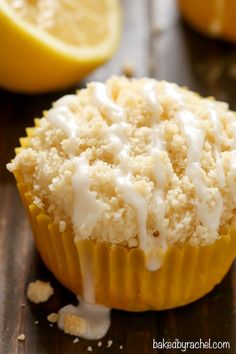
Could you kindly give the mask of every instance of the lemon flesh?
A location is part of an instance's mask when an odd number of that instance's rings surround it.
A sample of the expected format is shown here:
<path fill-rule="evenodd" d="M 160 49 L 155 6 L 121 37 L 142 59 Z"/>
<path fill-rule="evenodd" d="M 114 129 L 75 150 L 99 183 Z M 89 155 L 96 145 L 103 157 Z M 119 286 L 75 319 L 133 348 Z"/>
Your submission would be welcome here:
<path fill-rule="evenodd" d="M 0 86 L 15 91 L 32 93 L 49 91 L 64 88 L 75 83 L 111 57 L 117 47 L 120 35 L 121 19 L 121 13 L 118 0 L 1 0 L 0 5 Z"/>

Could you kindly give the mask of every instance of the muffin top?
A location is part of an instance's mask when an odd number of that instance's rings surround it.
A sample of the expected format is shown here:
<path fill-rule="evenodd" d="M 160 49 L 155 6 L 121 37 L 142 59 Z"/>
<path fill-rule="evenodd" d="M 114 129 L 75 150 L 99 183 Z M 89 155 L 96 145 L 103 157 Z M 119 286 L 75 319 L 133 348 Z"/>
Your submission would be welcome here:
<path fill-rule="evenodd" d="M 69 228 L 74 230 L 75 238 L 101 240 L 131 248 L 138 247 L 150 253 L 156 248 L 164 250 L 171 244 L 189 243 L 194 246 L 211 244 L 218 238 L 227 225 L 231 224 L 236 204 L 236 126 L 235 113 L 228 109 L 228 105 L 210 98 L 204 98 L 186 89 L 165 81 L 156 81 L 152 79 L 129 79 L 122 77 L 113 77 L 104 83 L 93 82 L 75 94 L 65 96 L 54 103 L 52 108 L 45 113 L 31 133 L 27 147 L 23 148 L 8 166 L 9 171 L 20 172 L 25 182 L 30 185 L 34 204 L 43 209 L 57 223 L 62 232 Z"/>

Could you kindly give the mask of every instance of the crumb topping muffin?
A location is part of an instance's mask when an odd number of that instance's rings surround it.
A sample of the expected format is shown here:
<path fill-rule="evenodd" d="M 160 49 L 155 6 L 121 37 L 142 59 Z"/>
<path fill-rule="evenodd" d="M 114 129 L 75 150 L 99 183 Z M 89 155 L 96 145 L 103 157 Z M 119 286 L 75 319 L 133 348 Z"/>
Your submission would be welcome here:
<path fill-rule="evenodd" d="M 52 108 L 45 112 L 43 118 L 37 121 L 38 126 L 32 130 L 27 148 L 22 149 L 8 166 L 9 171 L 21 171 L 25 182 L 31 186 L 34 205 L 44 209 L 59 226 L 61 233 L 69 228 L 73 229 L 76 238 L 106 241 L 113 245 L 121 245 L 129 248 L 138 247 L 150 254 L 155 247 L 165 250 L 169 245 L 188 243 L 193 246 L 211 245 L 232 221 L 236 205 L 236 126 L 235 113 L 229 110 L 227 104 L 210 98 L 204 98 L 186 89 L 165 81 L 157 81 L 150 79 L 129 79 L 122 77 L 113 77 L 105 83 L 90 83 L 87 87 L 73 95 L 67 95 L 55 102 Z"/>

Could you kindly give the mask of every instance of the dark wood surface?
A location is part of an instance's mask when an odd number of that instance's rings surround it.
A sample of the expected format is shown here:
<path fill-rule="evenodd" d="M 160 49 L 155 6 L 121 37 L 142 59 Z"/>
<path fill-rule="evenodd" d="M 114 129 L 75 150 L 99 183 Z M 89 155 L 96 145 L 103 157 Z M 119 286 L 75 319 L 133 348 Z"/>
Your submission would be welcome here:
<path fill-rule="evenodd" d="M 29 96 L 0 91 L 0 354 L 65 354 L 88 353 L 87 348 L 91 344 L 94 353 L 126 353 L 147 354 L 154 352 L 152 345 L 154 339 L 189 341 L 198 340 L 229 341 L 231 346 L 229 353 L 236 353 L 236 269 L 235 264 L 221 283 L 208 295 L 193 304 L 174 310 L 157 312 L 131 313 L 112 310 L 112 326 L 103 341 L 104 346 L 98 349 L 97 341 L 81 340 L 74 345 L 72 337 L 58 330 L 55 326 L 51 327 L 46 319 L 47 314 L 58 309 L 65 304 L 75 302 L 74 296 L 57 282 L 43 264 L 34 248 L 30 229 L 12 177 L 5 169 L 5 165 L 14 155 L 14 147 L 18 145 L 18 138 L 24 135 L 24 127 L 33 125 L 33 118 L 41 115 L 42 110 L 50 107 L 51 102 L 66 93 L 73 92 L 76 88 L 47 95 Z M 79 83 L 77 87 L 84 87 L 88 80 L 104 80 L 112 74 L 120 74 L 124 64 L 129 63 L 134 66 L 135 76 L 148 76 L 177 82 L 199 92 L 204 95 L 213 95 L 219 99 L 228 101 L 232 109 L 236 109 L 236 45 L 205 38 L 193 31 L 181 21 L 173 5 L 173 1 L 147 0 L 125 0 L 124 5 L 124 31 L 120 49 L 109 63 L 91 75 L 86 81 Z M 55 289 L 55 294 L 47 303 L 40 305 L 29 304 L 25 296 L 26 283 L 36 279 L 50 280 Z M 19 333 L 25 333 L 26 337 L 24 343 L 16 340 Z M 104 348 L 109 339 L 114 340 L 111 348 Z M 167 350 L 175 354 L 178 350 Z M 214 352 L 208 349 L 200 352 Z M 123 351 L 118 347 L 123 344 Z M 39 324 L 34 324 L 37 319 Z"/>

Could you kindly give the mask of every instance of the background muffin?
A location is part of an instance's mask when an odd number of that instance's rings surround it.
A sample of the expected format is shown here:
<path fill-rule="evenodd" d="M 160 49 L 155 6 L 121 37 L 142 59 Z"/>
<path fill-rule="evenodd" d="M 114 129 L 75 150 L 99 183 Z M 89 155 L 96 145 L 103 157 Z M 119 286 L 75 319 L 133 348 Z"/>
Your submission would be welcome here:
<path fill-rule="evenodd" d="M 236 8 L 236 4 L 234 0 L 210 0 L 206 1 L 202 0 L 196 0 L 192 1 L 184 0 L 179 0 L 179 6 L 184 18 L 194 27 L 198 30 L 211 36 L 214 37 L 226 39 L 235 42 L 236 40 L 236 27 L 235 20 Z"/>

